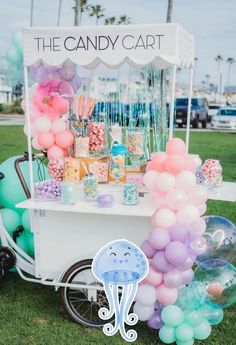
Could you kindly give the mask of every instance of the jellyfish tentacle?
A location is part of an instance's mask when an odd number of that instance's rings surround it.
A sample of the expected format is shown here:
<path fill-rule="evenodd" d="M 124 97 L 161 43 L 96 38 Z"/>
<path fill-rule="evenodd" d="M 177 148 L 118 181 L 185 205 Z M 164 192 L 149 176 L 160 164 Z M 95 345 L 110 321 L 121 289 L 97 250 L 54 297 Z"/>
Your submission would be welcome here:
<path fill-rule="evenodd" d="M 108 300 L 109 304 L 109 309 L 105 307 L 103 307 L 101 308 L 98 313 L 99 317 L 103 320 L 108 320 L 113 316 L 114 312 L 114 307 L 113 294 L 112 287 L 110 284 L 106 283 L 104 283 L 104 290 Z"/>
<path fill-rule="evenodd" d="M 127 325 L 134 325 L 138 322 L 138 318 L 136 314 L 134 313 L 132 313 L 128 314 L 134 299 L 137 291 L 138 285 L 137 283 L 132 284 L 134 285 L 130 284 L 129 287 L 129 296 L 127 300 L 126 300 L 124 312 L 124 320 Z"/>
<path fill-rule="evenodd" d="M 115 324 L 113 325 L 110 323 L 105 324 L 103 327 L 103 331 L 105 335 L 110 336 L 116 334 L 120 327 L 120 311 L 119 300 L 118 291 L 118 287 L 117 285 L 113 285 L 112 294 L 115 316 Z"/>
<path fill-rule="evenodd" d="M 137 332 L 134 330 L 128 330 L 126 333 L 124 318 L 124 314 L 121 313 L 120 316 L 120 323 L 119 327 L 122 338 L 128 342 L 132 342 L 136 340 L 137 338 Z"/>

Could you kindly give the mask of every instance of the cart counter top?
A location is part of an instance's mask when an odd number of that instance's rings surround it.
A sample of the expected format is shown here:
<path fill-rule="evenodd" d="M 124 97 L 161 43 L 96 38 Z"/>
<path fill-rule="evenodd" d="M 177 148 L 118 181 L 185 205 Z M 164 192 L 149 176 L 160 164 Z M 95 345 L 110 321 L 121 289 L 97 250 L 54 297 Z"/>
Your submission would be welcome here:
<path fill-rule="evenodd" d="M 63 204 L 59 201 L 49 201 L 45 202 L 29 199 L 18 204 L 17 207 L 21 208 L 52 211 L 91 214 L 111 215 L 120 216 L 151 217 L 155 210 L 150 197 L 149 193 L 143 193 L 144 196 L 139 198 L 139 204 L 134 206 L 123 205 L 121 202 L 120 190 L 116 188 L 112 189 L 112 193 L 115 199 L 115 203 L 113 207 L 107 208 L 99 208 L 95 202 L 90 202 L 84 201 L 82 196 L 79 197 L 79 201 L 74 205 L 67 205 Z M 235 202 L 236 200 L 236 183 L 228 182 L 223 182 L 222 187 L 214 191 L 209 192 L 209 199 L 212 200 L 228 201 Z M 104 188 L 104 192 L 108 192 L 109 188 L 101 185 L 101 192 Z"/>

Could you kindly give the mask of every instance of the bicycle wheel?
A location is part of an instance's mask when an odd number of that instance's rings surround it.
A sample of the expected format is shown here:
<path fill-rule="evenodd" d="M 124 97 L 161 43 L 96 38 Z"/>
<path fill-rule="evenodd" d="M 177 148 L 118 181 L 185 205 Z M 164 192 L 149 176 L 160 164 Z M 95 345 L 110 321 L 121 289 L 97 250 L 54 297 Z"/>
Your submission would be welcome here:
<path fill-rule="evenodd" d="M 113 320 L 101 320 L 98 315 L 98 312 L 101 307 L 108 307 L 108 301 L 105 294 L 104 290 L 95 290 L 93 289 L 89 290 L 88 288 L 82 289 L 68 287 L 64 287 L 60 289 L 60 294 L 63 306 L 65 310 L 74 321 L 88 327 L 99 327 L 103 326 L 106 322 L 113 322 Z M 102 287 L 102 284 L 98 281 L 94 277 L 91 270 L 92 260 L 88 259 L 86 260 L 80 261 L 70 267 L 63 277 L 62 282 L 65 283 L 85 285 L 93 286 Z"/>

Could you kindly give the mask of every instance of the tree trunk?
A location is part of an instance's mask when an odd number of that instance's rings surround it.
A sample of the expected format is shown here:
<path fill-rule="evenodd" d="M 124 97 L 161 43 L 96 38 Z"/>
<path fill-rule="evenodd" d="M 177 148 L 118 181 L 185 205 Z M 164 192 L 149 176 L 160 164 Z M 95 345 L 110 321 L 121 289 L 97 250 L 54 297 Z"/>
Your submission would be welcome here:
<path fill-rule="evenodd" d="M 227 86 L 231 85 L 230 84 L 230 79 L 231 69 L 231 65 L 229 62 L 228 68 L 227 81 Z"/>
<path fill-rule="evenodd" d="M 172 21 L 172 16 L 173 4 L 173 0 L 168 0 L 168 3 L 167 16 L 166 22 L 169 23 Z"/>
<path fill-rule="evenodd" d="M 81 24 L 81 11 L 80 0 L 75 0 L 76 3 L 74 9 L 75 9 L 75 13 L 74 24 L 76 26 L 80 26 Z"/>

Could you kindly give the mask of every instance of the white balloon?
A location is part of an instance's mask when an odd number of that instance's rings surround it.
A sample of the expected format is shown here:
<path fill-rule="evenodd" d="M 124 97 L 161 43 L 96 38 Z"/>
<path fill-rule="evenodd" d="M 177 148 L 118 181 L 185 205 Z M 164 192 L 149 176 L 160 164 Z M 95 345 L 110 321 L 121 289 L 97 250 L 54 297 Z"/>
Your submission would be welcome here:
<path fill-rule="evenodd" d="M 141 321 L 145 321 L 149 320 L 149 318 L 153 315 L 154 311 L 154 304 L 149 306 L 140 304 L 141 303 L 136 302 L 134 305 L 133 310 L 133 312 L 137 315 L 139 320 Z"/>
<path fill-rule="evenodd" d="M 160 173 L 155 183 L 156 186 L 159 191 L 164 192 L 168 192 L 174 188 L 175 186 L 175 177 L 171 174 L 167 172 L 162 172 L 164 173 Z"/>
<path fill-rule="evenodd" d="M 146 306 L 147 305 L 151 305 L 155 304 L 156 300 L 156 290 L 153 285 L 145 284 L 140 286 L 139 286 L 135 297 L 135 301 Z"/>
<path fill-rule="evenodd" d="M 31 124 L 31 134 L 30 132 L 31 137 L 35 137 L 37 133 L 35 130 L 34 126 L 35 125 Z M 25 135 L 28 136 L 29 133 L 27 123 L 25 123 L 24 126 L 23 130 L 24 130 Z"/>
<path fill-rule="evenodd" d="M 177 213 L 177 221 L 180 223 L 187 225 L 189 225 L 195 222 L 199 219 L 199 212 L 197 207 L 191 204 L 188 204 L 180 209 Z"/>
<path fill-rule="evenodd" d="M 176 187 L 185 191 L 188 191 L 192 189 L 196 184 L 196 178 L 194 174 L 188 171 L 182 171 L 181 173 L 176 176 Z"/>
<path fill-rule="evenodd" d="M 48 117 L 44 116 L 39 116 L 39 118 L 38 116 L 34 122 L 34 127 L 37 132 L 47 132 L 51 129 L 51 125 L 52 125 L 51 121 Z"/>
<path fill-rule="evenodd" d="M 176 217 L 175 213 L 171 210 L 166 208 L 161 208 L 153 215 L 155 226 L 166 229 L 170 227 L 176 223 Z"/>
<path fill-rule="evenodd" d="M 153 171 L 149 170 L 151 171 L 146 172 L 143 179 L 144 184 L 148 189 L 149 190 L 154 190 L 156 187 L 156 182 L 159 177 L 159 174 L 157 172 Z"/>
<path fill-rule="evenodd" d="M 54 135 L 55 134 L 59 132 L 65 131 L 66 129 L 66 122 L 62 119 L 57 119 L 55 120 L 54 120 L 52 124 L 51 131 Z"/>

